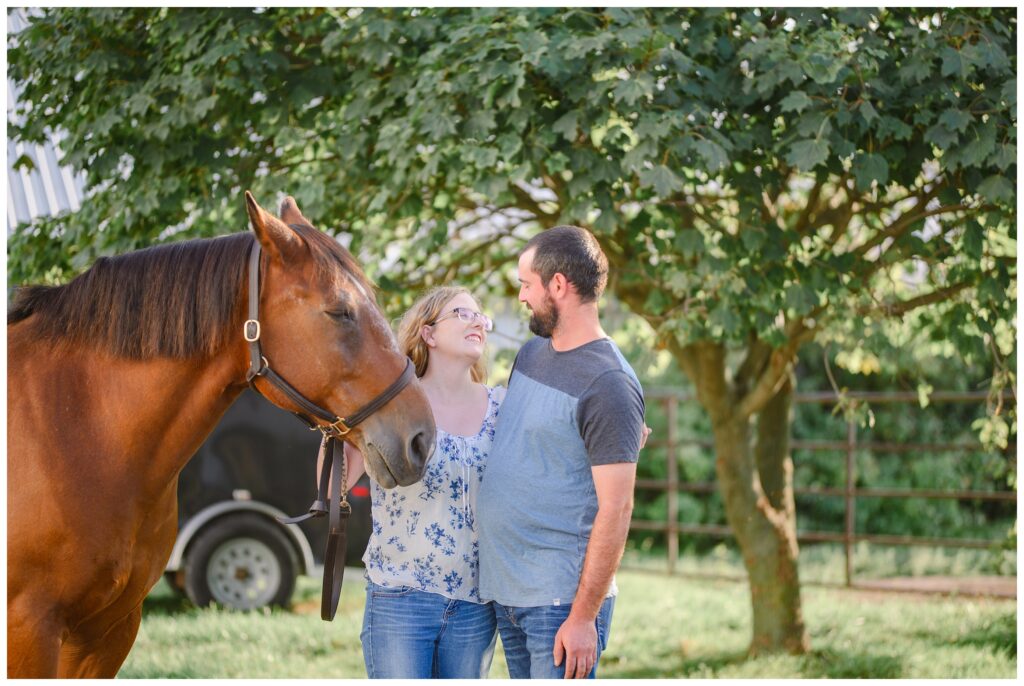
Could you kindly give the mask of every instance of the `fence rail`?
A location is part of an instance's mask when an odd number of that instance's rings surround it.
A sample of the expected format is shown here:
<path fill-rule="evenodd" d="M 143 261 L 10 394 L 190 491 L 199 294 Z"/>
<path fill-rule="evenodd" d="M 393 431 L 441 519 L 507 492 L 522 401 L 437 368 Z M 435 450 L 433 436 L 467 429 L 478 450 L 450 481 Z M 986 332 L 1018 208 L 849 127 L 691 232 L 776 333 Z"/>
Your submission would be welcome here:
<path fill-rule="evenodd" d="M 861 498 L 916 498 L 1016 502 L 1017 492 L 963 489 L 857 488 L 855 456 L 858 451 L 881 453 L 920 453 L 930 451 L 982 450 L 979 443 L 899 443 L 858 441 L 856 422 L 848 419 L 846 441 L 794 440 L 790 442 L 790 450 L 843 451 L 845 459 L 845 481 L 840 487 L 794 487 L 794 494 L 843 498 L 845 502 L 844 531 L 799 531 L 797 541 L 841 543 L 844 548 L 846 588 L 856 586 L 853 568 L 853 545 L 863 542 L 894 546 L 929 546 L 974 549 L 986 549 L 998 544 L 998 540 L 857 533 L 855 525 L 856 501 Z M 680 535 L 698 535 L 732 539 L 732 529 L 722 524 L 687 524 L 678 522 L 679 493 L 711 494 L 717 491 L 716 483 L 680 483 L 678 472 L 679 448 L 683 446 L 714 447 L 714 441 L 700 438 L 678 438 L 678 404 L 696 400 L 693 396 L 677 389 L 656 388 L 646 392 L 647 401 L 663 405 L 668 428 L 666 438 L 648 441 L 648 448 L 665 448 L 666 479 L 638 479 L 635 487 L 640 490 L 667 492 L 666 518 L 662 521 L 632 520 L 631 530 L 663 532 L 667 535 L 667 573 L 676 574 Z M 875 403 L 918 403 L 918 393 L 900 392 L 847 393 L 848 398 Z M 929 394 L 930 403 L 983 403 L 989 395 L 982 392 L 938 392 Z M 794 403 L 834 404 L 838 399 L 834 393 L 796 393 Z M 735 579 L 734 575 L 701 574 L 701 576 Z M 1015 402 L 1014 396 L 1004 395 L 1004 402 Z M 923 587 L 915 590 L 927 592 L 935 589 Z M 1016 451 L 1014 442 L 1007 449 Z"/>

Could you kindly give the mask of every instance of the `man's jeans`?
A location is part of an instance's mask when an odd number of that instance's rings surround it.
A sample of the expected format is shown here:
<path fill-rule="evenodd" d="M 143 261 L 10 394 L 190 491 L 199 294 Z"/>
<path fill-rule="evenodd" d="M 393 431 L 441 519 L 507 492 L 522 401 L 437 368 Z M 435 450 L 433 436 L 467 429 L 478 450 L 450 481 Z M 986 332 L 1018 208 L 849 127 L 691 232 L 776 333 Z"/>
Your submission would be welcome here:
<path fill-rule="evenodd" d="M 553 653 L 555 635 L 569 615 L 572 604 L 522 608 L 506 606 L 493 602 L 510 678 L 536 678 L 563 679 L 565 674 L 566 660 L 564 656 L 560 666 L 555 667 Z M 598 637 L 597 654 L 598 662 L 607 645 L 615 599 L 611 597 L 603 602 L 595 622 Z M 596 678 L 597 666 L 597 661 L 587 678 Z"/>
<path fill-rule="evenodd" d="M 453 599 L 407 587 L 382 587 L 368 581 L 361 638 L 367 674 L 370 678 L 486 678 L 490 668 L 496 639 L 494 610 L 491 605 Z"/>

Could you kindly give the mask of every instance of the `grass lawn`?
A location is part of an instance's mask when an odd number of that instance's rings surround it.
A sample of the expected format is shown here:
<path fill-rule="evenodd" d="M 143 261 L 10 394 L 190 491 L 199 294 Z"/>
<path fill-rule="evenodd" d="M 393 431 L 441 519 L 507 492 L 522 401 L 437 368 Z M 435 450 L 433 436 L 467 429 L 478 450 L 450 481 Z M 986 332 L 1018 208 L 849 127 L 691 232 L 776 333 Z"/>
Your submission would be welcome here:
<path fill-rule="evenodd" d="M 674 578 L 641 571 L 622 571 L 618 576 L 619 590 L 609 646 L 602 659 L 600 676 L 611 678 L 1015 678 L 1017 671 L 1017 601 L 871 593 L 808 587 L 803 590 L 804 610 L 813 649 L 807 656 L 772 656 L 749 660 L 743 655 L 750 637 L 750 607 L 745 583 Z M 124 678 L 202 677 L 207 678 L 361 678 L 365 676 L 359 639 L 363 602 L 361 570 L 349 570 L 336 619 L 330 624 L 319 620 L 319 581 L 300 578 L 293 610 L 246 614 L 211 609 L 199 610 L 179 598 L 162 581 L 148 597 L 139 638 L 118 676 Z M 508 676 L 499 642 L 490 676 L 497 679 Z"/>

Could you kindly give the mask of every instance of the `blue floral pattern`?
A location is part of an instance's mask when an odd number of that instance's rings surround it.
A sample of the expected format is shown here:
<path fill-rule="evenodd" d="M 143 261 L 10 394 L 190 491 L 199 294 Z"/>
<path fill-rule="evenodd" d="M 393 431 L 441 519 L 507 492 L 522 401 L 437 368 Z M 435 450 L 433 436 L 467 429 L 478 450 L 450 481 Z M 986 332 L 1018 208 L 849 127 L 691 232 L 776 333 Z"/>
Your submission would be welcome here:
<path fill-rule="evenodd" d="M 498 411 L 507 389 L 499 386 L 488 389 L 488 409 L 479 432 L 473 436 L 452 435 L 438 428 L 436 448 L 422 480 L 410 486 L 385 490 L 371 480 L 372 532 L 363 560 L 366 566 L 366 577 L 379 586 L 408 586 L 454 599 L 479 602 L 479 543 L 475 523 L 476 497 L 493 440 Z"/>

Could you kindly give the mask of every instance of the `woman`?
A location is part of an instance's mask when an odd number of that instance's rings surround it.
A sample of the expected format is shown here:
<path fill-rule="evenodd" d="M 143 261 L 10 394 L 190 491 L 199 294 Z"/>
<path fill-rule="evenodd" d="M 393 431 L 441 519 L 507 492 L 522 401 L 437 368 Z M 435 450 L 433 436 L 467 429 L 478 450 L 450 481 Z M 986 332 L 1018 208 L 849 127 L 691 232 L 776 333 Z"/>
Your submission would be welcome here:
<path fill-rule="evenodd" d="M 491 604 L 481 602 L 478 591 L 478 536 L 475 526 L 475 499 L 493 437 L 495 420 L 506 389 L 485 386 L 484 348 L 492 323 L 465 288 L 441 286 L 420 299 L 403 318 L 399 328 L 399 345 L 412 360 L 433 411 L 437 427 L 437 446 L 422 480 L 414 485 L 386 490 L 372 482 L 372 532 L 363 560 L 366 566 L 367 586 L 363 628 L 361 636 L 367 673 L 370 678 L 487 678 L 496 638 L 496 620 Z M 362 455 L 346 444 L 351 485 L 363 471 Z"/>

